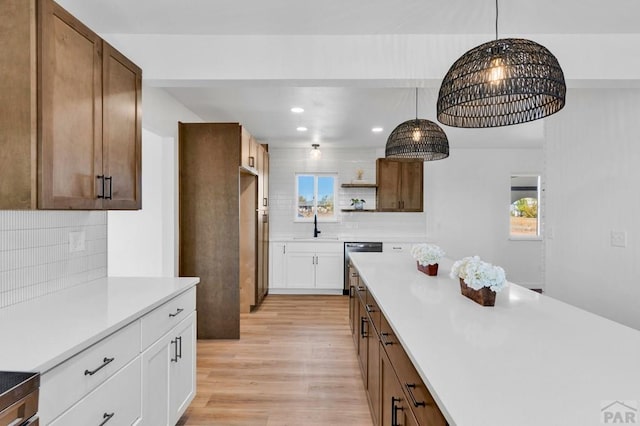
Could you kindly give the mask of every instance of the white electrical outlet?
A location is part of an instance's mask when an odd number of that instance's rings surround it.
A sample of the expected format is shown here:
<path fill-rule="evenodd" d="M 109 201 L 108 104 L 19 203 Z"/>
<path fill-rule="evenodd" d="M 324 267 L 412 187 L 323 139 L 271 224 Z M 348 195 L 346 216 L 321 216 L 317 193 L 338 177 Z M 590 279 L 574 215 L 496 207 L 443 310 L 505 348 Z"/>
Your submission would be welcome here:
<path fill-rule="evenodd" d="M 69 232 L 68 236 L 69 238 L 69 253 L 84 251 L 85 249 L 85 240 L 86 238 L 85 231 L 75 231 L 73 232 Z"/>
<path fill-rule="evenodd" d="M 610 234 L 610 238 L 611 246 L 614 247 L 622 247 L 622 248 L 626 247 L 627 243 L 627 235 L 626 231 L 616 231 L 612 230 Z"/>

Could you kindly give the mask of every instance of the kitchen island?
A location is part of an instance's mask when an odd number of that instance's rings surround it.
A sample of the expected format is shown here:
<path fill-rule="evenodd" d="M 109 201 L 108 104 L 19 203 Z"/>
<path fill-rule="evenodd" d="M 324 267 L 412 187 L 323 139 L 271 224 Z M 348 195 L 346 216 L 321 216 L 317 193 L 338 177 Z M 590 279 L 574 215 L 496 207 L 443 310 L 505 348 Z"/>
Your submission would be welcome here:
<path fill-rule="evenodd" d="M 461 295 L 459 283 L 449 277 L 451 260 L 441 262 L 438 277 L 430 277 L 417 270 L 415 260 L 407 253 L 354 253 L 351 258 L 362 282 L 372 296 L 449 424 L 462 426 L 591 425 L 600 424 L 606 412 L 624 407 L 610 404 L 617 400 L 635 409 L 640 400 L 640 332 L 511 283 L 497 296 L 495 307 L 483 307 Z"/>

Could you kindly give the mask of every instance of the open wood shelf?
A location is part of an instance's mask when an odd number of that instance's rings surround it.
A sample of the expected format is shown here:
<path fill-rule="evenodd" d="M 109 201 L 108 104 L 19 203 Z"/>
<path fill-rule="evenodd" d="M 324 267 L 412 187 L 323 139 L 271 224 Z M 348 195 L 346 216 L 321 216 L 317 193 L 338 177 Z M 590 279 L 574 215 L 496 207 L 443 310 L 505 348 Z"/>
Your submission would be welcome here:
<path fill-rule="evenodd" d="M 375 212 L 378 210 L 372 209 L 341 209 L 342 212 Z"/>

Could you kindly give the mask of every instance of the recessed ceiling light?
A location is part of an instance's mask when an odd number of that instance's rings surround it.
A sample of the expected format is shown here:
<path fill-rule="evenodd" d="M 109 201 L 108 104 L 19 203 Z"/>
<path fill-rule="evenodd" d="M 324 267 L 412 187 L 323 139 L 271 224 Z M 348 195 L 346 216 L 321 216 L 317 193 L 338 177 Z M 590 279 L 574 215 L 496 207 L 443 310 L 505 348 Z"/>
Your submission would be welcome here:
<path fill-rule="evenodd" d="M 379 133 L 383 131 L 384 129 L 381 127 L 374 127 L 370 130 L 375 133 Z"/>
<path fill-rule="evenodd" d="M 298 126 L 296 130 L 302 132 L 306 132 L 308 130 L 307 127 L 302 126 Z"/>
<path fill-rule="evenodd" d="M 293 107 L 289 110 L 293 113 L 303 113 L 304 111 L 304 109 L 300 107 Z"/>

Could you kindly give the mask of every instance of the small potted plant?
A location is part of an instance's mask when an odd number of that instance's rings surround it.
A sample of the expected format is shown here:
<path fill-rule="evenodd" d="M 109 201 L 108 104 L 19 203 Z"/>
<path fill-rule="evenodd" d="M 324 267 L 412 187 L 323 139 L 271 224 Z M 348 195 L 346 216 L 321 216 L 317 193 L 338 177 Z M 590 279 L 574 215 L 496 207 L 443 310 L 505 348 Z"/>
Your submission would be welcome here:
<path fill-rule="evenodd" d="M 352 198 L 351 201 L 351 206 L 353 206 L 355 210 L 363 210 L 364 204 L 366 202 L 364 199 Z"/>
<path fill-rule="evenodd" d="M 506 287 L 506 279 L 505 272 L 502 268 L 483 261 L 477 256 L 463 258 L 455 262 L 452 266 L 450 276 L 454 279 L 459 279 L 462 294 L 467 297 L 484 306 L 494 306 L 496 294 Z"/>
<path fill-rule="evenodd" d="M 437 276 L 438 264 L 445 254 L 445 253 L 438 245 L 423 243 L 419 244 L 413 245 L 411 249 L 411 253 L 417 263 L 418 270 L 430 276 Z"/>

